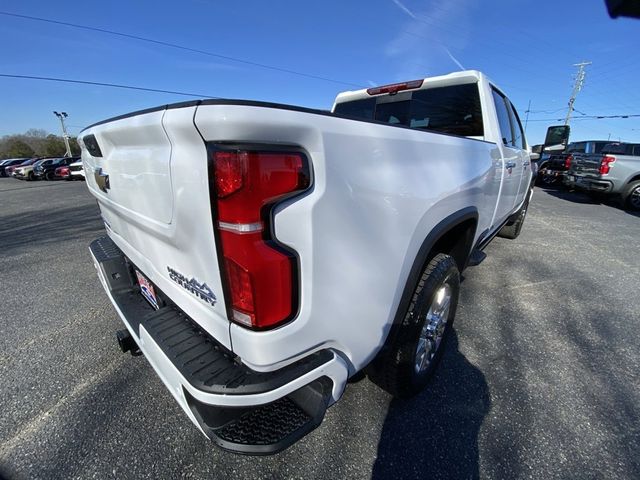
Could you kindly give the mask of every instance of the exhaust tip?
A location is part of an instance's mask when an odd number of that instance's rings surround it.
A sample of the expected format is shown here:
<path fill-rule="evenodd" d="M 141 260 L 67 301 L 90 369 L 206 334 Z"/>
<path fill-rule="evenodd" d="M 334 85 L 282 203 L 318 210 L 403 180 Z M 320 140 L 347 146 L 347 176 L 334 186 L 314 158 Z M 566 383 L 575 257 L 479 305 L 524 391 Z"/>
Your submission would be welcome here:
<path fill-rule="evenodd" d="M 135 340 L 131 335 L 127 329 L 126 329 L 116 331 L 116 337 L 119 347 L 123 353 L 130 352 L 134 356 L 138 356 L 142 354 Z"/>

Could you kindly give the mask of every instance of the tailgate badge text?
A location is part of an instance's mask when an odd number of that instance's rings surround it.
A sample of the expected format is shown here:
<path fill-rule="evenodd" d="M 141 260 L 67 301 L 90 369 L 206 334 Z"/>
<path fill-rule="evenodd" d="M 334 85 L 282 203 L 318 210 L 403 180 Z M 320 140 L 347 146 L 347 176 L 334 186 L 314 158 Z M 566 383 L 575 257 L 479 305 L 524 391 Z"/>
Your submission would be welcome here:
<path fill-rule="evenodd" d="M 216 304 L 217 300 L 215 295 L 206 283 L 200 283 L 194 278 L 189 279 L 185 276 L 167 265 L 167 268 L 170 279 L 175 282 L 183 288 L 209 304 L 213 306 Z"/>

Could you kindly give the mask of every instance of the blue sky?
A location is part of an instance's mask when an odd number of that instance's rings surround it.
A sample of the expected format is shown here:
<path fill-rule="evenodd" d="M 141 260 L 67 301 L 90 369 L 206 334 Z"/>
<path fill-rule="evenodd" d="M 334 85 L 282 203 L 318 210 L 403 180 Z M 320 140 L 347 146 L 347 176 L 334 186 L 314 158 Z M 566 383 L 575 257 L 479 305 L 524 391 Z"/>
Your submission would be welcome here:
<path fill-rule="evenodd" d="M 111 35 L 0 15 L 0 30 L 4 39 L 0 48 L 0 73 L 56 77 L 123 84 L 231 98 L 245 98 L 329 109 L 336 94 L 355 85 L 367 86 L 448 73 L 464 67 L 485 71 L 509 95 L 525 121 L 528 102 L 532 101 L 526 133 L 531 144 L 542 142 L 547 126 L 564 117 L 578 61 L 590 60 L 585 85 L 574 106 L 585 115 L 640 114 L 640 20 L 608 18 L 603 0 L 565 1 L 527 0 L 448 0 L 444 1 L 400 0 L 302 2 L 298 1 L 261 1 L 183 0 L 179 2 L 114 0 L 107 2 L 4 0 L 0 7 L 2 11 L 92 26 L 155 39 L 336 81 L 320 80 Z M 96 121 L 133 110 L 190 99 L 184 96 L 28 80 L 0 78 L 0 135 L 41 128 L 58 133 L 59 124 L 52 110 L 68 111 L 71 134 Z M 601 138 L 640 142 L 640 118 L 618 119 L 581 119 L 577 112 L 572 127 L 572 140 Z"/>

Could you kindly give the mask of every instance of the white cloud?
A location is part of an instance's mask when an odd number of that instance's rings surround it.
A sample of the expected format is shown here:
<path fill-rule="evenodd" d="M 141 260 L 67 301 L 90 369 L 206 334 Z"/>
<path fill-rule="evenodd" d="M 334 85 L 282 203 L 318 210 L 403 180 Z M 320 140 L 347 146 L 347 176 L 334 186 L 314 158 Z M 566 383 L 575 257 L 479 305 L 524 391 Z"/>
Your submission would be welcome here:
<path fill-rule="evenodd" d="M 462 70 L 465 70 L 465 68 L 458 60 L 449 50 L 449 49 L 443 46 L 443 48 L 452 61 Z"/>
<path fill-rule="evenodd" d="M 403 23 L 395 36 L 385 46 L 384 53 L 396 65 L 395 78 L 390 80 L 402 80 L 446 73 L 462 68 L 462 62 L 456 58 L 469 42 L 473 25 L 472 11 L 478 0 L 450 0 L 446 2 L 421 2 L 422 8 L 411 8 L 397 0 L 391 1 L 410 18 Z M 456 51 L 456 57 L 452 52 Z"/>
<path fill-rule="evenodd" d="M 413 18 L 416 19 L 417 17 L 411 10 L 398 0 L 392 0 L 392 2 L 408 15 Z"/>

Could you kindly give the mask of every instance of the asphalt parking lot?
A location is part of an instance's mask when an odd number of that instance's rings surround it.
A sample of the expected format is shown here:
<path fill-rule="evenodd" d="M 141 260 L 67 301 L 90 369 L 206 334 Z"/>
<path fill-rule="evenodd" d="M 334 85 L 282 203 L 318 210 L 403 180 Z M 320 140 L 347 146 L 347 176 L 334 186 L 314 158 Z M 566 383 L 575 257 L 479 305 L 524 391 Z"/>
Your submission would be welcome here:
<path fill-rule="evenodd" d="M 237 456 L 218 450 L 194 428 L 144 359 L 119 353 L 113 334 L 122 325 L 99 284 L 88 251 L 89 242 L 104 232 L 97 207 L 82 182 L 26 182 L 0 178 L 0 405 L 0 472 L 4 478 L 252 478 L 618 478 L 640 478 L 640 295 L 640 217 L 609 205 L 598 204 L 581 194 L 537 189 L 521 236 L 515 241 L 496 239 L 486 250 L 487 260 L 465 272 L 455 331 L 439 371 L 427 391 L 411 401 L 394 401 L 366 379 L 350 385 L 339 403 L 329 410 L 322 426 L 281 455 L 263 458 Z"/>

